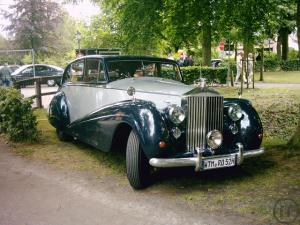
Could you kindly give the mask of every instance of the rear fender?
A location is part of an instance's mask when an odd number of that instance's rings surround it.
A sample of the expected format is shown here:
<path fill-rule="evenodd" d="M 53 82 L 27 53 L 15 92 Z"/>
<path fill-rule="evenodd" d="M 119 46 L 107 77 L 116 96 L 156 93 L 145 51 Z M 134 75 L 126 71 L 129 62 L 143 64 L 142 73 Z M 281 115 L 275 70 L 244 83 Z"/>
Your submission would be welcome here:
<path fill-rule="evenodd" d="M 70 122 L 69 110 L 68 109 L 66 97 L 64 93 L 63 92 L 59 92 L 57 93 L 56 93 L 51 102 L 49 106 L 49 110 L 48 117 L 50 124 L 57 128 L 64 130 Z"/>

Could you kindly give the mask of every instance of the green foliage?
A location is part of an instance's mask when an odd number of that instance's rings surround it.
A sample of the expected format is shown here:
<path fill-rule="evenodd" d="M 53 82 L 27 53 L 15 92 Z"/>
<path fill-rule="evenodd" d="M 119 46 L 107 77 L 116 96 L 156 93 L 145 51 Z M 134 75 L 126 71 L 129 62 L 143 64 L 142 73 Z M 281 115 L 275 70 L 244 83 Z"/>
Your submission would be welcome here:
<path fill-rule="evenodd" d="M 268 59 L 264 60 L 264 71 L 267 72 L 271 72 L 283 70 L 284 71 L 300 71 L 300 60 L 296 59 L 292 60 L 285 60 L 287 61 L 277 60 L 276 58 L 274 59 Z M 236 74 L 236 63 L 234 62 L 226 62 L 224 67 L 228 67 L 228 63 L 230 66 L 230 71 L 234 73 L 232 74 Z M 254 67 L 255 72 L 259 72 L 260 71 L 261 63 L 263 62 L 259 61 L 256 61 Z"/>
<path fill-rule="evenodd" d="M 192 84 L 195 82 L 194 81 L 198 80 L 200 76 L 206 78 L 208 83 L 217 83 L 226 84 L 227 74 L 228 69 L 224 67 L 213 68 L 209 67 L 191 66 L 189 67 L 182 67 L 181 69 L 183 73 L 183 75 L 184 83 L 188 84 Z"/>
<path fill-rule="evenodd" d="M 293 59 L 295 60 L 290 60 L 282 61 L 281 66 L 282 70 L 287 71 L 300 71 L 300 60 L 298 59 Z"/>
<path fill-rule="evenodd" d="M 268 59 L 264 60 L 264 71 L 276 71 L 280 70 L 281 66 L 281 61 L 276 59 Z M 260 62 L 255 62 L 255 70 L 257 71 L 261 70 L 260 69 L 261 62 L 259 61 Z"/>
<path fill-rule="evenodd" d="M 59 39 L 59 35 L 55 31 L 57 27 L 62 20 L 62 12 L 58 4 L 52 1 L 42 0 L 24 0 L 22 1 L 16 1 L 9 7 L 10 11 L 5 13 L 5 17 L 10 21 L 10 25 L 6 26 L 6 30 L 13 36 L 14 36 L 15 42 L 20 48 L 29 49 L 33 49 L 37 52 L 50 52 L 55 50 L 55 47 L 53 43 L 57 42 Z"/>
<path fill-rule="evenodd" d="M 32 59 L 33 61 L 31 54 L 27 54 L 23 56 L 25 57 L 22 58 L 22 62 L 25 64 L 32 64 Z"/>
<path fill-rule="evenodd" d="M 24 97 L 18 90 L 10 88 L 0 88 L 0 131 L 7 134 L 10 140 L 15 141 L 37 141 L 38 139 L 37 122 L 36 117 L 33 113 L 31 108 L 32 100 Z"/>
<path fill-rule="evenodd" d="M 297 59 L 298 57 L 298 51 L 292 48 L 290 48 L 288 54 L 288 59 Z"/>

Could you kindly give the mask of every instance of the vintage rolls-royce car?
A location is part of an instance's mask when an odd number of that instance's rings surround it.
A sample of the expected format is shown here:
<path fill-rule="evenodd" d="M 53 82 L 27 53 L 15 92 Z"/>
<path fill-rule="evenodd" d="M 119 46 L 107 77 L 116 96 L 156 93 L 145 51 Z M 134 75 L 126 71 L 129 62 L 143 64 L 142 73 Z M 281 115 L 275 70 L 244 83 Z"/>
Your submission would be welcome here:
<path fill-rule="evenodd" d="M 198 85 L 187 85 L 182 83 L 183 79 L 179 66 L 175 61 L 166 59 L 151 57 L 111 56 L 97 56 L 83 57 L 72 62 L 65 68 L 58 93 L 53 97 L 49 109 L 49 121 L 56 129 L 58 137 L 62 140 L 72 137 L 104 151 L 117 150 L 126 151 L 126 171 L 129 182 L 133 188 L 139 189 L 148 185 L 153 168 L 194 166 L 196 171 L 200 171 L 240 165 L 244 159 L 264 153 L 264 149 L 260 147 L 263 136 L 262 124 L 257 113 L 248 100 L 236 98 L 225 98 L 217 92 L 205 86 L 203 79 Z"/>

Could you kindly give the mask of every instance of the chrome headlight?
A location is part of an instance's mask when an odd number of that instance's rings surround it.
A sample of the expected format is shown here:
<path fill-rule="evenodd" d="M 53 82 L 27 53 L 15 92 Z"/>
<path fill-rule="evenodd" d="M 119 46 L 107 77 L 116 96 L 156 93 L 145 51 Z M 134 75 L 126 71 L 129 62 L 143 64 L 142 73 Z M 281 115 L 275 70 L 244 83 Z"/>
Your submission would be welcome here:
<path fill-rule="evenodd" d="M 210 131 L 207 135 L 207 143 L 210 148 L 215 149 L 221 146 L 221 145 L 223 141 L 223 137 L 221 132 L 217 130 L 214 130 Z"/>
<path fill-rule="evenodd" d="M 241 119 L 243 114 L 242 115 L 242 110 L 240 106 L 237 104 L 231 104 L 229 107 L 228 111 L 228 115 L 231 119 L 233 121 L 237 121 Z"/>
<path fill-rule="evenodd" d="M 185 118 L 185 113 L 181 107 L 174 105 L 175 106 L 170 106 L 168 110 L 169 117 L 172 122 L 176 124 L 179 124 L 183 122 Z"/>

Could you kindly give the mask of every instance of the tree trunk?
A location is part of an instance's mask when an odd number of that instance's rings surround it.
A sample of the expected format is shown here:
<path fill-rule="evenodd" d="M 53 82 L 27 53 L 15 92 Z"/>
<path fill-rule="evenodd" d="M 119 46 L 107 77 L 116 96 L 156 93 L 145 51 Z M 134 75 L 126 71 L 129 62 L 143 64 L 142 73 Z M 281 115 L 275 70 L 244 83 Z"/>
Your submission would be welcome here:
<path fill-rule="evenodd" d="M 211 66 L 211 25 L 209 21 L 208 22 L 204 22 L 203 25 L 202 36 L 203 38 L 202 42 L 203 54 L 203 65 L 206 66 Z"/>
<path fill-rule="evenodd" d="M 237 48 L 238 44 L 236 41 L 234 44 L 234 48 L 235 54 L 234 59 L 235 63 L 237 59 Z"/>
<path fill-rule="evenodd" d="M 243 42 L 244 58 L 246 59 L 249 53 L 252 52 L 253 52 L 253 45 L 251 40 L 247 39 L 248 40 L 244 40 Z"/>
<path fill-rule="evenodd" d="M 261 58 L 260 73 L 260 77 L 259 81 L 264 81 L 264 75 L 263 77 L 264 67 L 264 47 L 262 44 L 261 49 Z"/>
<path fill-rule="evenodd" d="M 281 47 L 282 43 L 282 39 L 280 35 L 281 34 L 278 34 L 277 41 L 276 50 L 277 48 L 277 59 L 280 60 L 281 60 L 282 54 Z"/>
<path fill-rule="evenodd" d="M 280 35 L 282 39 L 282 60 L 287 60 L 288 58 L 288 49 L 289 51 L 288 44 L 288 38 L 289 32 L 288 28 L 284 27 L 285 28 L 281 28 L 279 32 L 280 32 Z"/>
<path fill-rule="evenodd" d="M 298 47 L 298 57 L 300 61 L 300 0 L 298 0 L 297 3 L 297 14 L 296 19 L 297 27 L 297 31 Z"/>
<path fill-rule="evenodd" d="M 295 133 L 291 139 L 288 144 L 291 147 L 296 148 L 300 148 L 300 114 L 299 116 L 299 120 L 297 128 Z"/>

